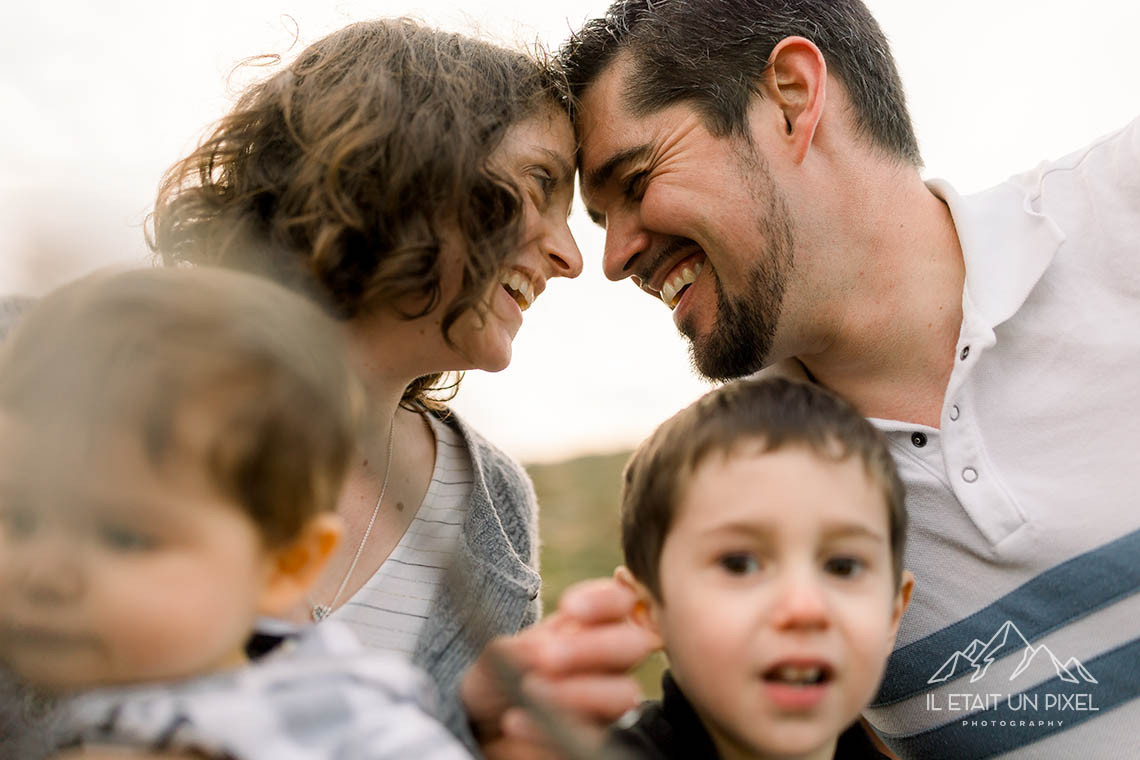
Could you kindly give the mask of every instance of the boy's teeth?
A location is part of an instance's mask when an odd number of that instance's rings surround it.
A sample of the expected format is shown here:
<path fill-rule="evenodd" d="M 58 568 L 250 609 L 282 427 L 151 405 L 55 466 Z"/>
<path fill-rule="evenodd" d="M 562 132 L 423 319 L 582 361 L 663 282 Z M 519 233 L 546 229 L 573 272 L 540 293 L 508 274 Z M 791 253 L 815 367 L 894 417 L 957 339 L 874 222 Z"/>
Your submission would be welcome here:
<path fill-rule="evenodd" d="M 822 669 L 818 667 L 781 666 L 775 673 L 776 679 L 781 681 L 808 685 L 818 683 L 822 678 Z"/>
<path fill-rule="evenodd" d="M 663 285 L 660 294 L 661 300 L 671 309 L 675 308 L 681 292 L 685 286 L 691 284 L 703 269 L 703 261 L 699 261 L 691 265 L 685 266 L 682 271 Z"/>

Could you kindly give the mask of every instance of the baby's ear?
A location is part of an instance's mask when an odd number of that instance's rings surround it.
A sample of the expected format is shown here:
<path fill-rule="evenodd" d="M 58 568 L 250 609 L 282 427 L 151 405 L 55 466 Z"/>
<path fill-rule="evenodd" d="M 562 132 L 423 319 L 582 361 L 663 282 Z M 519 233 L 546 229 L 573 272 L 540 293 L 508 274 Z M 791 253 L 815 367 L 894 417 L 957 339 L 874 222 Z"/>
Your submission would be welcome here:
<path fill-rule="evenodd" d="M 656 640 L 656 649 L 664 648 L 664 643 L 661 637 L 658 621 L 658 610 L 659 604 L 652 593 L 646 585 L 636 578 L 628 567 L 621 565 L 614 570 L 614 579 L 621 586 L 629 590 L 635 595 L 636 600 L 629 620 L 636 625 L 654 636 Z"/>
<path fill-rule="evenodd" d="M 281 616 L 300 604 L 320 576 L 338 543 L 342 532 L 342 523 L 340 517 L 331 512 L 322 512 L 310 519 L 295 539 L 286 545 L 271 551 L 268 559 L 267 576 L 262 591 L 258 613 L 267 616 Z"/>

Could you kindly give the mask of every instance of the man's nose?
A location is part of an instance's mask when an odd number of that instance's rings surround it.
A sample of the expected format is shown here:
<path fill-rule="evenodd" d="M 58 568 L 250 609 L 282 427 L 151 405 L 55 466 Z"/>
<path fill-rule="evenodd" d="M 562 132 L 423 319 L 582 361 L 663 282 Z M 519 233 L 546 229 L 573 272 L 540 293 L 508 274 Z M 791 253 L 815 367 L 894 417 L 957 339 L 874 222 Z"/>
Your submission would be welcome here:
<path fill-rule="evenodd" d="M 621 214 L 607 214 L 606 223 L 606 236 L 603 260 L 603 270 L 608 279 L 618 281 L 634 274 L 637 259 L 648 247 L 650 241 L 649 234 L 641 227 L 637 216 L 631 213 Z"/>

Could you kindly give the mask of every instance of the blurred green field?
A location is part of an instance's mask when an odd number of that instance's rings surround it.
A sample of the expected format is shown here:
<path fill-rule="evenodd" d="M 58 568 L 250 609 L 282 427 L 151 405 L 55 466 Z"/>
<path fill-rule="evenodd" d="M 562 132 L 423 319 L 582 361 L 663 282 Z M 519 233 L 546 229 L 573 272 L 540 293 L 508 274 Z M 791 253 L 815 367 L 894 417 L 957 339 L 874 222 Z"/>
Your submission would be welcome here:
<path fill-rule="evenodd" d="M 615 454 L 587 456 L 551 464 L 531 465 L 526 467 L 534 482 L 540 509 L 542 595 L 545 610 L 553 610 L 562 591 L 574 582 L 600 576 L 609 577 L 621 562 L 619 501 L 622 470 L 631 453 L 627 451 Z M 641 666 L 635 674 L 647 698 L 660 697 L 660 678 L 665 659 L 659 653 Z"/>

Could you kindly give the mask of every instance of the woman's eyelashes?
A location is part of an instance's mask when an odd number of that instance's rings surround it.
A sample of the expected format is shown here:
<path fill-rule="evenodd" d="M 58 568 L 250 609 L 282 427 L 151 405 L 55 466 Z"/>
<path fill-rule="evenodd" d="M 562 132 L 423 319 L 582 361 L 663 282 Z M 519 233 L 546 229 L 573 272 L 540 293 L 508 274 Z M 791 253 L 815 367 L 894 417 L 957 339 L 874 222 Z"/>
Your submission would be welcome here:
<path fill-rule="evenodd" d="M 551 200 L 558 187 L 558 180 L 551 171 L 543 167 L 534 167 L 529 170 L 528 175 L 532 180 L 537 191 L 534 197 L 535 204 L 540 210 L 544 210 Z"/>

